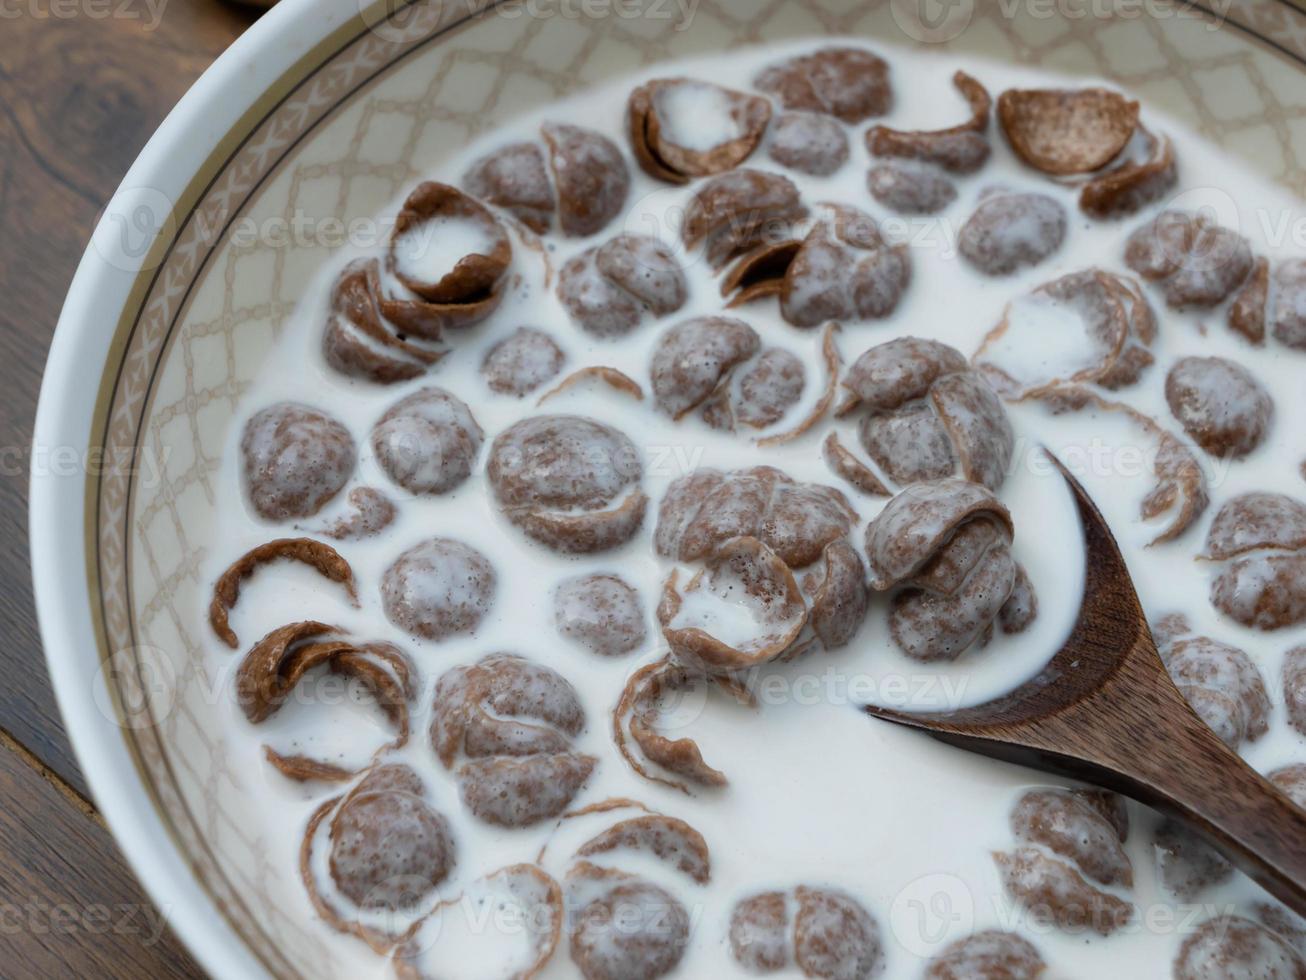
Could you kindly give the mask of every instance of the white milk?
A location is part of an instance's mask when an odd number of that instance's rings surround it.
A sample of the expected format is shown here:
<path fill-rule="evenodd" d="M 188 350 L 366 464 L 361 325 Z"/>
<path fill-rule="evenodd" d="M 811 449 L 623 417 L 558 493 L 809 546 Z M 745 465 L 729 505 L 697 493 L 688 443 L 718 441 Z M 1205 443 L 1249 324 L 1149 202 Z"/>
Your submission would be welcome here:
<path fill-rule="evenodd" d="M 672 565 L 655 556 L 650 539 L 658 503 L 671 480 L 700 465 L 728 469 L 768 462 L 800 479 L 840 486 L 861 514 L 854 541 L 883 504 L 842 485 L 821 462 L 820 441 L 832 427 L 855 447 L 855 420 L 825 423 L 792 444 L 762 449 L 745 434 L 716 433 L 694 418 L 677 424 L 642 403 L 598 385 L 579 386 L 545 405 L 491 394 L 477 370 L 488 348 L 526 323 L 547 330 L 567 353 L 567 371 L 595 363 L 618 367 L 646 387 L 652 347 L 670 324 L 721 309 L 718 281 L 699 254 L 683 255 L 676 222 L 693 190 L 657 183 L 634 168 L 627 214 L 593 240 L 549 239 L 551 267 L 622 230 L 658 235 L 682 257 L 691 287 L 682 311 L 616 342 L 597 340 L 573 326 L 546 282 L 541 256 L 514 239 L 513 286 L 491 321 L 457 336 L 454 352 L 422 380 L 384 388 L 333 374 L 319 354 L 328 293 L 336 271 L 356 253 L 331 256 L 243 401 L 239 418 L 285 398 L 327 409 L 352 430 L 362 457 L 353 484 L 381 487 L 399 503 L 399 519 L 379 538 L 339 545 L 359 579 L 361 608 L 347 607 L 339 590 L 302 568 L 269 566 L 248 583 L 231 618 L 245 645 L 288 621 L 315 617 L 405 647 L 421 671 L 411 741 L 399 757 L 417 769 L 455 830 L 459 864 L 440 895 L 447 900 L 499 866 L 534 860 L 546 844 L 544 868 L 561 878 L 576 847 L 607 824 L 600 818 L 518 830 L 494 829 L 470 817 L 425 737 L 434 682 L 444 670 L 502 650 L 547 663 L 576 685 L 589 715 L 577 747 L 601 760 L 575 806 L 622 795 L 688 821 L 703 833 L 712 851 L 712 881 L 703 888 L 664 868 L 650 869 L 692 912 L 693 938 L 677 977 L 735 976 L 725 934 L 733 903 L 760 890 L 804 883 L 845 888 L 880 922 L 889 977 L 916 977 L 928 955 L 973 928 L 1013 927 L 1036 943 L 1055 977 L 1165 978 L 1183 934 L 1210 911 L 1175 908 L 1154 877 L 1149 811 L 1131 805 L 1137 925 L 1106 940 L 1039 929 L 1005 901 L 990 852 L 1012 846 L 1007 813 L 1022 790 L 1057 780 L 969 755 L 867 717 L 857 707 L 867 702 L 922 708 L 977 703 L 1009 690 L 1037 672 L 1068 634 L 1083 590 L 1082 540 L 1068 492 L 1040 454 L 1043 445 L 1062 456 L 1083 480 L 1118 534 L 1150 616 L 1182 610 L 1198 630 L 1244 648 L 1262 671 L 1274 703 L 1270 734 L 1244 748 L 1247 760 L 1262 771 L 1306 758 L 1306 745 L 1286 724 L 1279 678 L 1283 652 L 1306 639 L 1303 628 L 1268 635 L 1241 628 L 1219 616 L 1206 599 L 1212 570 L 1195 559 L 1218 504 L 1243 490 L 1276 489 L 1306 497 L 1301 474 L 1305 355 L 1274 345 L 1255 351 L 1223 327 L 1223 314 L 1175 314 L 1147 290 L 1159 316 L 1158 363 L 1120 397 L 1174 429 L 1163 395 L 1164 377 L 1177 357 L 1193 354 L 1226 356 L 1250 368 L 1274 394 L 1278 418 L 1265 444 L 1246 460 L 1227 465 L 1198 453 L 1211 478 L 1212 507 L 1179 541 L 1148 548 L 1165 523 L 1141 521 L 1137 505 L 1150 486 L 1136 436 L 1124 416 L 1050 415 L 1036 407 L 1011 406 L 1018 454 L 1000 495 L 1015 516 L 1015 553 L 1038 590 L 1040 614 L 1028 632 L 969 651 L 956 663 L 920 666 L 889 641 L 885 598 L 875 597 L 860 634 L 847 648 L 771 668 L 754 710 L 698 688 L 677 707 L 669 734 L 695 737 L 709 763 L 727 772 L 729 787 L 688 796 L 639 778 L 618 756 L 611 738 L 611 712 L 629 674 L 664 652 L 652 611 Z M 958 181 L 959 199 L 941 216 L 908 220 L 884 213 L 865 192 L 868 158 L 859 129 L 849 131 L 852 159 L 829 179 L 790 175 L 809 203 L 844 200 L 878 217 L 888 237 L 910 243 L 914 278 L 894 318 L 845 326 L 837 339 L 846 365 L 868 347 L 901 335 L 936 338 L 971 356 L 1011 299 L 1061 275 L 1093 266 L 1122 271 L 1123 239 L 1151 213 L 1120 223 L 1090 221 L 1076 208 L 1076 192 L 1019 166 L 996 131 L 993 159 L 980 175 Z M 614 552 L 566 559 L 533 544 L 496 510 L 483 469 L 491 440 L 516 420 L 543 412 L 589 414 L 628 433 L 645 456 L 644 488 L 653 501 L 642 534 Z M 261 803 L 270 859 L 294 883 L 299 839 L 310 811 L 335 790 L 291 784 L 262 761 L 263 742 L 355 757 L 385 740 L 384 720 L 362 720 L 356 707 L 292 709 L 255 729 L 231 700 L 229 736 L 243 788 Z M 387 622 L 379 602 L 380 575 L 400 552 L 432 535 L 457 538 L 482 551 L 498 568 L 498 597 L 477 633 L 436 643 L 406 637 Z M 473 477 L 447 496 L 413 499 L 389 484 L 372 457 L 368 431 L 390 405 L 425 384 L 444 387 L 468 403 L 487 436 Z M 1062 200 L 1070 217 L 1065 245 L 1042 265 L 999 280 L 983 277 L 956 258 L 955 233 L 989 185 L 1041 191 Z M 688 75 L 743 89 L 759 69 L 817 41 L 660 66 L 504 126 L 429 177 L 454 180 L 469 161 L 503 143 L 535 138 L 542 119 L 571 120 L 600 129 L 622 143 L 624 100 L 631 88 L 649 78 Z M 649 648 L 626 658 L 599 658 L 557 636 L 551 591 L 560 581 L 591 572 L 616 572 L 640 590 L 648 617 Z M 1064 84 L 1024 69 L 885 49 L 898 97 L 886 125 L 926 129 L 955 124 L 967 110 L 946 79 L 963 67 L 996 93 L 1014 85 Z M 1260 253 L 1283 257 L 1260 216 L 1296 213 L 1299 202 L 1147 110 L 1146 121 L 1174 138 L 1186 186 L 1226 188 L 1237 196 L 1242 230 Z M 249 548 L 290 530 L 260 523 L 241 501 L 235 424 L 219 475 L 227 505 L 206 551 L 209 579 Z M 803 402 L 777 429 L 786 428 L 819 399 L 825 381 L 820 332 L 794 329 L 768 300 L 735 311 L 771 343 L 794 351 L 808 368 Z M 360 943 L 317 925 L 333 957 L 358 976 L 386 976 L 389 966 Z M 688 146 L 704 143 L 721 107 L 698 103 L 674 114 L 705 126 L 675 133 Z M 1214 909 L 1258 898 L 1257 888 L 1241 877 L 1202 896 Z M 209 638 L 210 667 L 228 691 L 239 657 Z M 432 280 L 461 253 L 438 246 L 415 267 Z M 1066 364 L 1069 354 L 1050 338 L 1045 354 L 1029 353 L 1031 369 Z M 576 976 L 564 941 L 543 975 Z M 607 862 L 635 872 L 646 865 L 615 854 Z M 760 153 L 748 165 L 779 171 Z M 483 963 L 452 976 L 486 976 Z M 345 494 L 314 522 L 334 517 Z M 315 920 L 306 899 L 297 914 Z"/>
<path fill-rule="evenodd" d="M 481 221 L 460 217 L 440 216 L 417 225 L 397 240 L 395 251 L 396 271 L 410 280 L 421 283 L 437 284 L 453 270 L 459 260 L 470 254 L 488 255 L 495 245 L 495 238 Z"/>

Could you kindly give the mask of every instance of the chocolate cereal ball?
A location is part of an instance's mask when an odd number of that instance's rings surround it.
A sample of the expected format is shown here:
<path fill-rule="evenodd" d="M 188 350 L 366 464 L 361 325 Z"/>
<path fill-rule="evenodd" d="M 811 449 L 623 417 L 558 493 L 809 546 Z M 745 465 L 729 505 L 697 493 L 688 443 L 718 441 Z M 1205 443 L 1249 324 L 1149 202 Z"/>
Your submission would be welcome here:
<path fill-rule="evenodd" d="M 470 475 L 484 435 L 467 405 L 451 393 L 436 387 L 426 387 L 400 400 L 385 413 L 373 429 L 371 440 L 378 464 L 392 481 L 411 493 L 437 495 L 447 493 L 462 484 Z"/>
<path fill-rule="evenodd" d="M 1183 942 L 1173 966 L 1173 980 L 1234 980 L 1239 977 L 1251 980 L 1306 980 L 1306 964 L 1298 953 L 1278 934 L 1259 924 L 1238 916 L 1226 915 L 1206 921 Z"/>
<path fill-rule="evenodd" d="M 398 911 L 418 896 L 428 894 L 447 878 L 455 862 L 454 843 L 447 819 L 427 803 L 419 779 L 406 766 L 388 766 L 373 771 L 346 798 L 331 821 L 329 863 L 331 877 L 339 891 L 360 909 Z"/>
<path fill-rule="evenodd" d="M 994 277 L 1010 275 L 1024 268 L 1038 265 L 1060 248 L 1067 230 L 1066 210 L 1053 198 L 1040 194 L 990 191 L 983 197 L 979 207 L 961 229 L 958 244 L 959 253 L 971 265 L 983 274 Z"/>
<path fill-rule="evenodd" d="M 768 152 L 771 159 L 782 166 L 813 176 L 828 176 L 839 170 L 849 159 L 848 137 L 839 123 L 827 116 L 806 112 L 789 112 L 778 117 L 772 124 Z"/>
<path fill-rule="evenodd" d="M 638 591 L 618 576 L 609 574 L 594 574 L 566 580 L 554 592 L 554 612 L 557 629 L 562 636 L 597 654 L 604 656 L 618 656 L 632 652 L 640 647 L 647 635 L 644 612 Z"/>
<path fill-rule="evenodd" d="M 471 665 L 455 666 L 440 677 L 436 687 L 430 732 L 431 742 L 443 766 L 454 772 L 464 804 L 478 819 L 497 826 L 522 827 L 558 816 L 570 803 L 593 771 L 597 759 L 572 751 L 571 741 L 585 725 L 584 709 L 572 684 L 552 669 L 512 654 L 492 654 Z"/>
<path fill-rule="evenodd" d="M 401 554 L 383 575 L 381 586 L 382 603 L 387 617 L 394 625 L 415 636 L 438 641 L 457 634 L 474 632 L 495 599 L 497 576 L 492 564 L 477 550 L 459 541 L 437 537 L 418 544 Z"/>
<path fill-rule="evenodd" d="M 488 387 L 495 393 L 522 397 L 538 389 L 558 375 L 565 361 L 565 354 L 547 333 L 530 327 L 522 327 L 498 342 L 488 351 L 480 369 Z"/>
<path fill-rule="evenodd" d="M 260 517 L 273 522 L 312 516 L 341 491 L 355 469 L 356 447 L 348 429 L 329 415 L 302 403 L 282 402 L 261 410 L 247 421 L 241 441 L 244 486 L 249 501 Z"/>
<path fill-rule="evenodd" d="M 543 415 L 521 420 L 498 436 L 491 447 L 487 473 L 496 500 L 506 517 L 532 538 L 555 551 L 574 554 L 593 553 L 618 546 L 631 538 L 642 524 L 648 499 L 640 489 L 643 467 L 635 444 L 621 431 L 592 419 L 567 415 Z"/>
<path fill-rule="evenodd" d="M 1037 980 L 1044 975 L 1046 965 L 1038 951 L 1030 942 L 1014 933 L 995 930 L 989 930 L 974 934 L 951 944 L 929 962 L 924 980 Z"/>
<path fill-rule="evenodd" d="M 1166 380 L 1166 396 L 1172 412 L 1192 439 L 1213 456 L 1241 458 L 1253 451 L 1263 442 L 1274 413 L 1274 403 L 1270 394 L 1248 370 L 1231 361 L 1216 357 L 1186 357 L 1177 362 Z"/>

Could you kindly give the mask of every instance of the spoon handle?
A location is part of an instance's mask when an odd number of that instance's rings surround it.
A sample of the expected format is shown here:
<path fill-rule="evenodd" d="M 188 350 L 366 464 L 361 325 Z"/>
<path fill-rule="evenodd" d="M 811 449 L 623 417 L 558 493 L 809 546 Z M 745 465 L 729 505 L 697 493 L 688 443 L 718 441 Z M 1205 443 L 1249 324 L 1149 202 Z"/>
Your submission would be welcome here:
<path fill-rule="evenodd" d="M 1133 797 L 1178 818 L 1206 836 L 1236 866 L 1299 915 L 1306 915 L 1306 813 L 1231 750 L 1192 712 L 1167 711 L 1158 719 L 1150 737 L 1142 740 L 1132 763 L 1118 762 L 1119 775 L 1134 785 L 1121 788 Z"/>

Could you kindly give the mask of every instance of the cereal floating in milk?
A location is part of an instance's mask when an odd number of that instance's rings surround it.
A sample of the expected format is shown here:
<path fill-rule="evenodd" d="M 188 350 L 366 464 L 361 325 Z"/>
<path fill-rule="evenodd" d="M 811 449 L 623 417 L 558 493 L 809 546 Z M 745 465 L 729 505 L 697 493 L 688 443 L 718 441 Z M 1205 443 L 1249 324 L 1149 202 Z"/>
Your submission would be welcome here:
<path fill-rule="evenodd" d="M 632 980 L 778 974 L 850 980 L 1304 978 L 1302 927 L 1197 835 L 1113 794 L 990 762 L 872 720 L 865 706 L 950 712 L 1003 696 L 1041 672 L 1075 624 L 1087 578 L 1077 509 L 1049 454 L 1081 480 L 1114 531 L 1172 678 L 1204 723 L 1296 800 L 1306 785 L 1306 526 L 1299 419 L 1306 416 L 1306 257 L 1274 229 L 1301 207 L 1123 90 L 937 52 L 880 50 L 850 39 L 764 46 L 668 65 L 529 111 L 458 146 L 426 148 L 379 222 L 393 231 L 330 258 L 266 352 L 267 368 L 240 394 L 226 450 L 195 462 L 196 488 L 218 501 L 216 527 L 194 546 L 213 594 L 204 670 L 229 701 L 227 740 L 282 910 L 351 977 Z M 1201 189 L 1220 188 L 1238 207 L 1209 209 Z"/>

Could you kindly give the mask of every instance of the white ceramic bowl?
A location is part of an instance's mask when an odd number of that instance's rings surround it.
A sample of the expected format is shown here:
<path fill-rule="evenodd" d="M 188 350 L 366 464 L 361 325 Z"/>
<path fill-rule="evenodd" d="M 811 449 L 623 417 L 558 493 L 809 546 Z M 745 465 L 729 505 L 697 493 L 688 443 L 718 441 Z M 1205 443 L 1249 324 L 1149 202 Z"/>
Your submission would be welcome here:
<path fill-rule="evenodd" d="M 515 114 L 651 61 L 773 39 L 826 34 L 858 34 L 872 43 L 936 46 L 1111 79 L 1206 134 L 1261 170 L 1306 194 L 1306 121 L 1300 99 L 1306 67 L 1306 15 L 1283 0 L 1242 0 L 1222 27 L 1192 10 L 1156 5 L 1157 16 L 1101 18 L 1102 4 L 904 0 L 681 1 L 517 0 L 499 7 L 479 0 L 408 6 L 364 0 L 283 0 L 213 65 L 164 123 L 123 182 L 77 272 L 51 350 L 37 418 L 31 507 L 32 567 L 47 659 L 69 732 L 96 798 L 129 861 L 180 937 L 214 976 L 333 976 L 310 936 L 283 908 L 295 880 L 282 880 L 269 865 L 255 821 L 245 825 L 240 778 L 226 767 L 222 719 L 200 660 L 203 546 L 215 502 L 211 479 L 240 390 L 326 252 L 291 242 L 271 252 L 236 241 L 228 230 L 302 211 L 345 219 L 369 216 L 468 138 Z"/>

